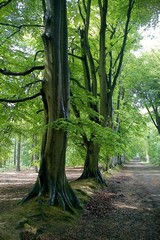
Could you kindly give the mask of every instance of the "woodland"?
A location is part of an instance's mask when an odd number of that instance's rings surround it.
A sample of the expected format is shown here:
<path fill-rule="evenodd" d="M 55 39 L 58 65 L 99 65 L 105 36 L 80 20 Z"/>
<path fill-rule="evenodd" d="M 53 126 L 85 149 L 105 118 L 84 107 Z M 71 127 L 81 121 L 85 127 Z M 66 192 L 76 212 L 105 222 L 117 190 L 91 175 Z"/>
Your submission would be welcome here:
<path fill-rule="evenodd" d="M 160 150 L 160 108 L 159 104 L 160 94 L 160 67 L 159 63 L 160 55 L 160 49 L 153 49 L 149 51 L 141 51 L 141 38 L 140 29 L 154 28 L 159 23 L 160 0 L 113 0 L 58 0 L 44 0 L 40 1 L 26 0 L 1 0 L 0 5 L 0 137 L 0 168 L 14 168 L 18 171 L 25 168 L 34 167 L 38 174 L 37 178 L 33 187 L 21 201 L 23 203 L 36 198 L 46 197 L 50 205 L 57 205 L 65 209 L 71 210 L 82 207 L 66 176 L 65 170 L 66 166 L 83 166 L 83 170 L 79 179 L 94 179 L 102 185 L 107 184 L 100 170 L 106 171 L 110 168 L 123 163 L 136 156 L 143 160 L 159 166 L 160 162 L 159 156 Z"/>

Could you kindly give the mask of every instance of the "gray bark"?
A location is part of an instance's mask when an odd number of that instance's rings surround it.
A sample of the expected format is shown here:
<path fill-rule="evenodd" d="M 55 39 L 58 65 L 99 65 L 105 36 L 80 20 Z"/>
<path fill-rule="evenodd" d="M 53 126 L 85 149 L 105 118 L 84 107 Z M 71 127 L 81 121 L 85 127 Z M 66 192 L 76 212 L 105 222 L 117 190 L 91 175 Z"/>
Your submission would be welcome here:
<path fill-rule="evenodd" d="M 41 161 L 40 168 L 37 180 L 32 190 L 22 201 L 23 202 L 35 196 L 44 196 L 49 193 L 49 199 L 50 205 L 58 205 L 64 208 L 71 209 L 74 207 L 80 207 L 79 202 L 68 182 L 65 172 L 65 164 L 67 140 L 67 130 L 60 127 L 56 129 L 55 124 L 59 119 L 67 120 L 69 112 L 69 92 L 68 59 L 68 47 L 67 24 L 66 0 L 47 0 L 44 6 L 44 21 L 45 27 L 43 37 L 45 56 L 45 70 L 44 81 L 42 87 L 42 99 L 44 104 L 45 116 L 45 121 L 47 128 L 44 134 L 41 149 Z"/>

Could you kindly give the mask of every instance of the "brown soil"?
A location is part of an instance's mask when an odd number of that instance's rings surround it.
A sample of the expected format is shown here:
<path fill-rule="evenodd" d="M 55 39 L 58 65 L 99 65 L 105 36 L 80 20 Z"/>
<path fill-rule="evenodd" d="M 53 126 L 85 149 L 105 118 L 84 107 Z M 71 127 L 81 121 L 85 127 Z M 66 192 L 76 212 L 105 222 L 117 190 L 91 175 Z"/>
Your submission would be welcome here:
<path fill-rule="evenodd" d="M 8 211 L 8 210 L 13 208 L 17 202 L 21 200 L 28 192 L 32 187 L 37 177 L 37 173 L 34 172 L 34 169 L 31 169 L 27 170 L 23 170 L 18 172 L 14 170 L 4 170 L 0 171 L 0 212 Z M 75 167 L 77 168 L 71 167 L 66 168 L 66 173 L 69 180 L 72 181 L 80 176 L 82 169 L 81 167 Z"/>
<path fill-rule="evenodd" d="M 122 170 L 113 174 L 108 177 L 108 187 L 95 193 L 91 200 L 86 204 L 84 212 L 81 218 L 77 218 L 72 225 L 64 229 L 59 230 L 59 232 L 47 234 L 42 234 L 37 237 L 27 237 L 22 239 L 49 240 L 57 239 L 82 240 L 82 239 L 91 240 L 156 240 L 160 239 L 160 167 L 156 167 L 145 165 L 135 159 L 124 166 Z M 31 183 L 36 179 L 36 173 L 25 171 L 19 173 L 6 171 L 0 173 L 0 208 L 2 213 L 8 212 L 10 210 L 14 207 L 16 202 L 26 193 L 31 186 Z M 79 176 L 81 172 L 80 168 L 76 169 L 70 168 L 67 173 L 70 179 L 73 179 Z M 5 229 L 4 225 L 6 224 L 3 213 L 0 224 L 0 229 Z M 12 238 L 6 239 L 0 237 L 0 239 L 8 240 L 12 240 Z"/>

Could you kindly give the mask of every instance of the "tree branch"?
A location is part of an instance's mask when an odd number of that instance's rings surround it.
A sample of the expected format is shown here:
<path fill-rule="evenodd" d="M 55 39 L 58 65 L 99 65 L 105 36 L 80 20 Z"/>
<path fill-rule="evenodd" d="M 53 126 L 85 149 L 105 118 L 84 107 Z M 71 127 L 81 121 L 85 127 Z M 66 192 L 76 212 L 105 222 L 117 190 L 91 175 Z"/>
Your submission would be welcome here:
<path fill-rule="evenodd" d="M 44 28 L 44 25 L 34 24 L 23 24 L 18 26 L 13 24 L 0 22 L 0 25 L 7 26 L 20 29 L 20 28 L 25 27 L 37 27 Z"/>
<path fill-rule="evenodd" d="M 42 25 L 37 24 L 33 24 L 29 25 L 30 24 L 25 24 L 19 25 L 19 26 L 7 23 L 4 23 L 0 22 L 0 25 L 7 26 L 15 28 L 17 28 L 17 30 L 12 33 L 7 37 L 6 38 L 1 44 L 2 46 L 7 40 L 7 39 L 11 38 L 13 36 L 17 33 L 20 32 L 21 28 L 24 27 L 39 27 L 44 28 L 44 26 Z"/>
<path fill-rule="evenodd" d="M 12 0 L 7 0 L 9 1 L 4 1 L 0 3 L 0 10 L 3 6 L 4 7 L 9 4 Z"/>
<path fill-rule="evenodd" d="M 44 53 L 44 50 L 40 50 L 35 53 L 34 61 L 36 61 L 37 55 L 40 53 Z"/>
<path fill-rule="evenodd" d="M 83 6 L 86 13 L 87 13 L 87 9 L 86 5 L 85 0 L 81 1 L 83 2 Z"/>
<path fill-rule="evenodd" d="M 70 53 L 67 54 L 78 59 L 83 60 L 83 58 L 74 54 Z"/>
<path fill-rule="evenodd" d="M 85 90 L 86 90 L 84 86 L 81 85 L 77 79 L 71 77 L 70 80 L 76 82 L 79 87 Z"/>
<path fill-rule="evenodd" d="M 7 76 L 25 76 L 36 70 L 43 70 L 44 68 L 44 66 L 35 66 L 33 67 L 32 67 L 29 69 L 23 72 L 12 72 L 9 70 L 4 69 L 0 69 L 0 73 Z"/>
<path fill-rule="evenodd" d="M 21 28 L 18 28 L 18 29 L 8 36 L 6 38 L 1 44 L 2 45 L 10 38 L 16 34 L 16 33 L 20 32 Z"/>
<path fill-rule="evenodd" d="M 127 40 L 128 36 L 129 29 L 129 25 L 131 17 L 132 11 L 135 1 L 136 0 L 129 0 L 129 2 L 127 14 L 126 23 L 125 22 L 124 36 L 121 48 L 118 56 L 116 60 L 116 61 L 119 60 L 119 61 L 116 73 L 114 77 L 112 88 L 114 89 L 116 84 L 117 79 L 121 71 L 121 69 L 123 61 L 124 53 Z"/>
<path fill-rule="evenodd" d="M 41 83 L 40 82 L 42 83 L 43 80 L 37 80 L 33 82 L 31 82 L 29 83 L 24 86 L 23 88 L 26 88 L 31 86 L 37 83 Z"/>
<path fill-rule="evenodd" d="M 82 13 L 82 11 L 79 1 L 78 4 L 79 13 L 81 17 L 84 24 L 85 26 L 85 19 Z"/>
<path fill-rule="evenodd" d="M 158 130 L 158 126 L 155 121 L 153 117 L 151 112 L 148 107 L 146 103 L 145 106 L 150 116 L 153 123 Z"/>
<path fill-rule="evenodd" d="M 3 99 L 0 98 L 0 102 L 15 103 L 23 102 L 34 99 L 35 98 L 39 96 L 41 96 L 41 92 L 38 92 L 38 93 L 32 96 L 24 98 L 18 99 L 5 99 L 1 98 Z"/>

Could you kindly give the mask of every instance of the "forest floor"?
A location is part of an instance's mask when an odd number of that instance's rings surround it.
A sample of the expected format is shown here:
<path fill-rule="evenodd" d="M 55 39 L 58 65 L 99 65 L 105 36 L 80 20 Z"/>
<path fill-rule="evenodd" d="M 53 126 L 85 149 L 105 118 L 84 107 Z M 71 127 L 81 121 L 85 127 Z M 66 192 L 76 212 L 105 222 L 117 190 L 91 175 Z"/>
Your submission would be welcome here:
<path fill-rule="evenodd" d="M 107 187 L 100 188 L 91 181 L 80 183 L 80 186 L 73 183 L 73 187 L 80 190 L 76 192 L 84 196 L 90 193 L 90 200 L 85 204 L 84 211 L 79 215 L 74 215 L 52 207 L 54 210 L 52 215 L 50 210 L 43 210 L 40 215 L 36 210 L 36 205 L 24 204 L 24 206 L 17 206 L 17 201 L 20 200 L 32 185 L 36 178 L 36 173 L 28 171 L 17 172 L 11 171 L 0 171 L 0 240 L 17 240 L 21 239 L 26 240 L 79 240 L 160 240 L 160 167 L 156 167 L 141 163 L 135 159 L 126 164 L 119 170 L 111 170 L 109 174 L 104 174 L 107 180 Z M 72 180 L 78 177 L 81 172 L 81 168 L 67 168 L 67 177 Z M 52 216 L 52 220 L 47 218 Z"/>

